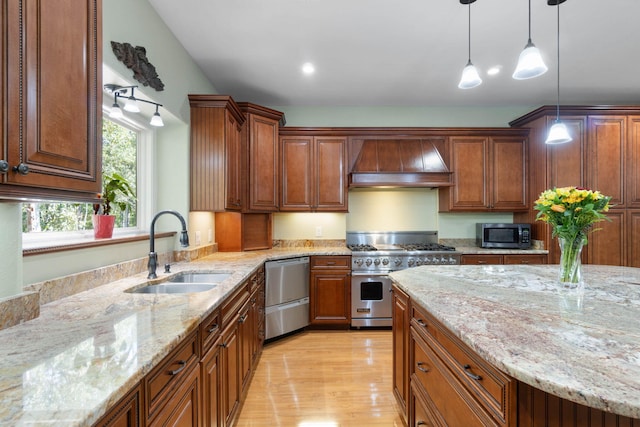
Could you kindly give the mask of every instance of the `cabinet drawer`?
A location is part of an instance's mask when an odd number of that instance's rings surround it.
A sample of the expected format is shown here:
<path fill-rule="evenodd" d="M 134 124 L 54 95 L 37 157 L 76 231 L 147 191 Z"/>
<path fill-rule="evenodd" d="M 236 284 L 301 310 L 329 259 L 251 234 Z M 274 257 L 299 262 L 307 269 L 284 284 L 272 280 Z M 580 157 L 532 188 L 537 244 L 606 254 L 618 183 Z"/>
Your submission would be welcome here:
<path fill-rule="evenodd" d="M 498 254 L 492 255 L 485 254 L 479 255 L 468 255 L 466 254 L 461 256 L 461 265 L 475 265 L 498 264 L 503 264 L 503 256 Z"/>
<path fill-rule="evenodd" d="M 232 296 L 228 298 L 224 304 L 221 309 L 222 323 L 221 323 L 223 328 L 227 326 L 230 320 L 239 313 L 243 305 L 249 298 L 249 284 L 247 280 Z"/>
<path fill-rule="evenodd" d="M 197 329 L 189 336 L 145 377 L 145 399 L 147 403 L 148 416 L 147 420 L 151 420 L 159 409 L 163 406 L 164 402 L 171 398 L 176 389 L 182 382 L 186 374 L 190 373 L 193 366 L 198 363 L 199 358 L 197 334 Z"/>
<path fill-rule="evenodd" d="M 201 353 L 204 355 L 210 349 L 212 345 L 220 334 L 221 330 L 221 323 L 220 312 L 216 309 L 215 311 L 209 314 L 205 320 L 201 322 L 200 326 L 201 348 Z"/>
<path fill-rule="evenodd" d="M 515 255 L 504 255 L 504 264 L 547 264 L 547 255 L 541 254 L 529 255 L 525 254 L 521 255 L 513 254 Z"/>
<path fill-rule="evenodd" d="M 487 363 L 464 343 L 454 336 L 430 315 L 416 307 L 412 305 L 412 317 L 411 324 L 458 379 L 493 415 L 498 421 L 505 422 L 510 415 L 510 405 L 514 405 L 514 400 L 511 396 L 515 390 L 515 386 L 510 378 Z"/>
<path fill-rule="evenodd" d="M 500 426 L 476 401 L 460 382 L 458 377 L 447 368 L 446 363 L 441 360 L 430 347 L 419 335 L 414 328 L 411 328 L 412 344 L 412 354 L 411 381 L 412 387 L 424 390 L 428 399 L 440 416 L 446 421 L 446 425 L 455 426 Z"/>
<path fill-rule="evenodd" d="M 351 269 L 351 256 L 312 256 L 310 260 L 310 267 L 313 269 Z"/>

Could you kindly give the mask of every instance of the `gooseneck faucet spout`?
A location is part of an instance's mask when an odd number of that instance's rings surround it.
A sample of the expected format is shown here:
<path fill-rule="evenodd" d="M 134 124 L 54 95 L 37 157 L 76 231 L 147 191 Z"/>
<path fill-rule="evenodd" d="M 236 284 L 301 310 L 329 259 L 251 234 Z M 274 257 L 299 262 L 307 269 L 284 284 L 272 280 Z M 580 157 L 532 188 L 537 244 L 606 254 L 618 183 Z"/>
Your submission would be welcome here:
<path fill-rule="evenodd" d="M 155 231 L 155 223 L 158 218 L 159 217 L 164 214 L 170 214 L 176 216 L 180 220 L 182 227 L 180 239 L 181 247 L 189 247 L 189 242 L 185 219 L 177 211 L 171 210 L 165 210 L 157 213 L 152 220 L 150 230 L 150 248 L 148 264 L 148 279 L 153 279 L 157 278 L 156 272 L 157 264 L 157 254 L 155 251 Z"/>

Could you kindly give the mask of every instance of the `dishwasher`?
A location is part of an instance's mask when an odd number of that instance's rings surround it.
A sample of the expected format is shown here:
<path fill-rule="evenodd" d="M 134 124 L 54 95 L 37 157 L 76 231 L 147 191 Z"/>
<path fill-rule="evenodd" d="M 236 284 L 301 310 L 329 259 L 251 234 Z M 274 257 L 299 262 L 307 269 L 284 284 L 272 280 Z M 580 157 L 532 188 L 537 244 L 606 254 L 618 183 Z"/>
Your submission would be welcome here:
<path fill-rule="evenodd" d="M 309 257 L 299 257 L 280 260 L 266 261 L 265 266 L 265 339 L 271 339 L 305 327 L 309 324 Z"/>

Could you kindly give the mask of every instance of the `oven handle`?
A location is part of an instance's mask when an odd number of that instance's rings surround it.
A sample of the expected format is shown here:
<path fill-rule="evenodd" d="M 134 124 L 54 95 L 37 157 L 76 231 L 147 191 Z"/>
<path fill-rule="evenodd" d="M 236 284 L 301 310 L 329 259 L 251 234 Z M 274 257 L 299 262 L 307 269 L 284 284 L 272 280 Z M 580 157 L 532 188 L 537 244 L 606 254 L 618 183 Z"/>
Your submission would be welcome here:
<path fill-rule="evenodd" d="M 363 276 L 388 277 L 388 276 L 391 272 L 392 271 L 386 272 L 356 272 L 352 271 L 352 276 Z"/>

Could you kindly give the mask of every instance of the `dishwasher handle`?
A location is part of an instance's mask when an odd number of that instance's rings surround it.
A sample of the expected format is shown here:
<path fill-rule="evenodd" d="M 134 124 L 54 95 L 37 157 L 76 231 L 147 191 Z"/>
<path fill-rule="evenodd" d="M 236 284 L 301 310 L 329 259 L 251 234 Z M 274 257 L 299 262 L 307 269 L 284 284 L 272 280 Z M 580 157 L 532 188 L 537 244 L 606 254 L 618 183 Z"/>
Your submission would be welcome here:
<path fill-rule="evenodd" d="M 276 266 L 280 267 L 281 266 L 291 264 L 308 264 L 309 262 L 309 257 L 299 257 L 297 258 L 290 258 L 279 260 L 271 260 L 266 262 L 265 267 Z"/>

